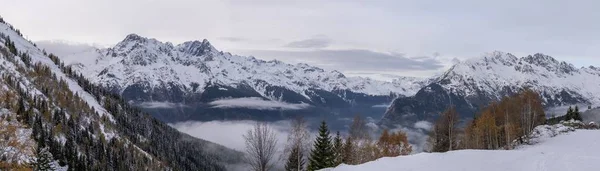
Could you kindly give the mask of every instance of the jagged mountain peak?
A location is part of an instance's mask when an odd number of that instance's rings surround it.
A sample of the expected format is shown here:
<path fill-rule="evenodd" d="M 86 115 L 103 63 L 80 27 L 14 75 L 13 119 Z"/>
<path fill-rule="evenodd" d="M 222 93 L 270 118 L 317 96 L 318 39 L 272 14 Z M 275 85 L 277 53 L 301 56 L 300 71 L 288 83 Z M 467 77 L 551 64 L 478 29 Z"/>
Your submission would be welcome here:
<path fill-rule="evenodd" d="M 489 65 L 490 63 L 495 64 L 499 64 L 511 66 L 515 64 L 519 60 L 517 57 L 510 53 L 499 51 L 492 51 L 494 52 L 489 52 L 485 53 L 478 57 L 468 59 L 464 61 L 460 62 L 454 65 L 466 65 L 470 66 L 485 65 Z"/>
<path fill-rule="evenodd" d="M 134 33 L 130 33 L 132 34 L 128 34 L 123 41 L 125 42 L 126 41 L 142 41 L 148 39 L 146 38 Z"/>
<path fill-rule="evenodd" d="M 578 72 L 578 69 L 572 64 L 568 63 L 564 61 L 559 61 L 552 57 L 548 55 L 545 55 L 541 53 L 535 53 L 537 54 L 526 56 L 528 57 L 523 57 L 522 60 L 525 61 L 530 64 L 542 67 L 551 72 L 554 72 L 558 74 L 571 74 L 574 72 Z"/>
<path fill-rule="evenodd" d="M 113 48 L 105 49 L 99 53 L 87 55 L 94 60 L 84 60 L 76 54 L 71 57 L 71 64 L 80 63 L 87 67 L 79 67 L 81 71 L 94 76 L 93 80 L 97 83 L 107 87 L 113 87 L 123 93 L 127 87 L 135 85 L 143 85 L 142 88 L 146 90 L 173 87 L 181 90 L 182 95 L 187 95 L 204 92 L 204 87 L 210 82 L 233 87 L 237 87 L 241 84 L 245 84 L 258 93 L 266 97 L 271 96 L 275 88 L 282 88 L 307 98 L 306 91 L 317 89 L 327 91 L 344 90 L 371 95 L 388 95 L 392 92 L 403 95 L 413 95 L 419 87 L 414 80 L 387 82 L 363 78 L 347 77 L 341 72 L 333 70 L 328 70 L 302 63 L 293 65 L 277 60 L 266 61 L 251 57 L 239 56 L 217 51 L 208 40 L 196 41 L 188 41 L 175 46 L 152 39 L 146 38 L 133 34 Z"/>
<path fill-rule="evenodd" d="M 590 80 L 599 80 L 600 73 L 592 68 L 586 69 L 578 69 L 572 64 L 562 61 L 557 60 L 553 57 L 540 53 L 519 58 L 509 53 L 494 51 L 496 52 L 486 53 L 480 58 L 473 58 L 454 65 L 441 76 L 435 79 L 435 83 L 442 85 L 446 89 L 464 96 L 472 96 L 481 93 L 514 91 L 524 87 L 530 87 L 537 90 L 544 91 L 549 93 L 553 91 L 559 92 L 564 90 L 574 92 L 582 90 L 589 91 L 577 96 L 586 98 L 590 101 L 596 101 L 600 102 L 600 99 L 587 95 L 594 91 L 598 85 L 578 83 L 579 79 L 586 78 Z M 548 97 L 548 101 L 557 100 L 553 97 Z M 501 97 L 496 94 L 495 96 Z"/>
<path fill-rule="evenodd" d="M 177 46 L 180 51 L 196 56 L 202 56 L 207 54 L 211 52 L 217 52 L 216 47 L 215 49 L 207 39 L 203 39 L 203 41 L 197 41 L 199 40 L 185 42 Z"/>
<path fill-rule="evenodd" d="M 120 42 L 115 45 L 112 49 L 122 54 L 126 54 L 131 53 L 135 51 L 141 51 L 146 54 L 151 53 L 166 53 L 173 50 L 177 50 L 186 54 L 196 56 L 202 56 L 207 54 L 211 52 L 219 52 L 207 39 L 200 40 L 187 41 L 180 44 L 174 46 L 172 42 L 163 42 L 153 38 L 149 38 L 138 35 L 138 34 L 133 33 L 128 35 Z"/>
<path fill-rule="evenodd" d="M 499 51 L 495 51 L 493 52 L 485 53 L 481 56 L 476 58 L 472 58 L 458 63 L 452 66 L 444 75 L 446 75 L 459 72 L 465 74 L 469 74 L 473 72 L 484 70 L 491 70 L 494 68 L 503 68 L 507 70 L 512 70 L 509 68 L 525 73 L 535 74 L 541 72 L 549 72 L 558 75 L 571 75 L 580 71 L 574 65 L 563 61 L 559 61 L 551 56 L 540 53 L 538 53 L 519 58 L 514 55 L 513 54 Z"/>
<path fill-rule="evenodd" d="M 434 80 L 429 86 L 422 88 L 415 96 L 396 99 L 386 113 L 381 123 L 385 124 L 392 123 L 401 123 L 407 120 L 420 120 L 434 118 L 449 105 L 456 105 L 458 111 L 465 117 L 471 117 L 480 107 L 487 106 L 490 102 L 497 101 L 507 96 L 517 93 L 525 88 L 533 90 L 539 94 L 545 107 L 549 108 L 570 105 L 595 105 L 600 104 L 600 97 L 596 96 L 600 93 L 600 70 L 592 65 L 588 68 L 576 69 L 573 64 L 558 60 L 551 56 L 539 53 L 519 58 L 509 53 L 499 52 L 484 53 L 481 58 L 474 58 L 455 64 L 442 75 Z M 439 86 L 439 89 L 429 88 Z"/>

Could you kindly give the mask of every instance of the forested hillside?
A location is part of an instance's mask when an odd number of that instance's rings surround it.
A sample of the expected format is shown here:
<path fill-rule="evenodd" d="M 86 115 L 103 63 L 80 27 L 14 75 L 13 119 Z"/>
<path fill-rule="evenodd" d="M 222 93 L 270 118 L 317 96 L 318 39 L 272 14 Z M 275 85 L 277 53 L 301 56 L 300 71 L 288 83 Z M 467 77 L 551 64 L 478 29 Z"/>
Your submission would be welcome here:
<path fill-rule="evenodd" d="M 24 143 L 20 140 L 1 146 L 0 169 L 17 168 L 41 170 L 45 166 L 69 168 L 67 170 L 225 170 L 225 164 L 238 162 L 239 153 L 216 144 L 191 137 L 176 130 L 129 105 L 119 97 L 99 87 L 94 86 L 80 74 L 72 71 L 69 67 L 65 67 L 58 57 L 37 48 L 36 45 L 24 39 L 19 31 L 0 18 L 0 107 L 2 111 L 2 126 L 11 126 L 5 139 L 32 139 L 35 143 Z M 14 160 L 4 160 L 11 154 L 20 153 Z"/>

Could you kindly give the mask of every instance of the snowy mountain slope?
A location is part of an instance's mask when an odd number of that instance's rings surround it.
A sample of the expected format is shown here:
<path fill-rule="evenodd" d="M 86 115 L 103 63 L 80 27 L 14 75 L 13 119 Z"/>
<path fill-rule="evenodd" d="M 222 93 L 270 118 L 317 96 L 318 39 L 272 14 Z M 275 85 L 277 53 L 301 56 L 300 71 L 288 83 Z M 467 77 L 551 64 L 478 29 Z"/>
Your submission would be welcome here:
<path fill-rule="evenodd" d="M 460 114 L 464 117 L 472 117 L 478 109 L 487 105 L 493 101 L 497 101 L 506 96 L 511 95 L 525 88 L 531 89 L 539 93 L 546 108 L 579 104 L 591 105 L 600 103 L 600 69 L 592 66 L 585 68 L 577 68 L 568 63 L 558 61 L 550 56 L 539 54 L 518 58 L 509 53 L 499 52 L 487 53 L 480 57 L 467 60 L 454 65 L 442 75 L 434 79 L 432 83 L 418 91 L 415 96 L 397 98 L 388 109 L 381 123 L 387 125 L 400 124 L 404 121 L 425 120 L 431 120 L 450 105 L 455 105 Z"/>
<path fill-rule="evenodd" d="M 35 46 L 33 46 L 31 42 L 23 38 L 15 32 L 11 30 L 9 25 L 5 24 L 0 24 L 0 32 L 11 39 L 14 43 L 15 47 L 20 51 L 27 54 L 31 57 L 31 63 L 40 63 L 44 65 L 49 67 L 52 73 L 56 74 L 58 79 L 62 79 L 66 81 L 70 89 L 81 96 L 88 104 L 92 106 L 101 117 L 105 115 L 113 120 L 111 115 L 107 113 L 105 109 L 96 101 L 94 99 L 91 94 L 85 91 L 74 81 L 70 79 L 54 64 L 52 60 L 45 55 L 43 53 L 40 49 Z"/>
<path fill-rule="evenodd" d="M 0 164 L 10 164 L 21 165 L 25 164 L 32 163 L 35 156 L 34 154 L 35 152 L 34 147 L 33 140 L 31 136 L 32 130 L 16 120 L 15 114 L 8 110 L 0 107 L 0 137 L 3 141 L 0 142 L 0 156 L 3 160 Z"/>
<path fill-rule="evenodd" d="M 132 33 L 112 48 L 95 50 L 63 57 L 60 57 L 69 65 L 80 65 L 79 69 L 93 81 L 106 87 L 114 87 L 122 92 L 125 88 L 142 82 L 151 88 L 168 86 L 169 83 L 187 93 L 202 93 L 205 87 L 211 84 L 219 84 L 234 87 L 244 83 L 263 96 L 273 100 L 280 100 L 268 87 L 282 87 L 307 97 L 306 92 L 313 88 L 327 91 L 342 90 L 349 90 L 355 93 L 362 93 L 368 95 L 388 95 L 392 92 L 406 96 L 414 94 L 421 86 L 420 79 L 407 79 L 401 78 L 393 82 L 386 82 L 357 77 L 348 77 L 337 71 L 328 71 L 302 63 L 293 65 L 274 60 L 270 61 L 265 61 L 250 57 L 239 56 L 217 51 L 207 40 L 199 41 L 191 41 L 176 45 L 161 42 L 155 39 L 149 39 Z"/>
<path fill-rule="evenodd" d="M 422 153 L 414 155 L 390 158 L 384 158 L 364 164 L 355 166 L 345 165 L 330 169 L 323 169 L 329 171 L 379 170 L 377 171 L 396 170 L 435 171 L 441 170 L 466 171 L 479 171 L 483 170 L 494 171 L 504 171 L 508 170 L 521 171 L 552 171 L 575 170 L 597 170 L 600 166 L 600 153 L 596 153 L 600 150 L 600 132 L 597 130 L 577 130 L 577 131 L 547 139 L 535 145 L 527 146 L 514 150 L 505 151 L 503 150 L 465 150 L 453 151 L 445 153 Z"/>
<path fill-rule="evenodd" d="M 274 60 L 265 61 L 254 58 L 234 55 L 216 50 L 207 40 L 199 41 L 190 41 L 177 45 L 131 34 L 113 47 L 104 49 L 96 49 L 61 57 L 65 64 L 72 67 L 94 83 L 121 95 L 127 102 L 141 107 L 163 121 L 172 122 L 196 120 L 234 119 L 277 120 L 296 115 L 304 115 L 309 117 L 325 115 L 354 114 L 359 113 L 380 115 L 384 109 L 371 107 L 375 105 L 387 104 L 396 97 L 412 95 L 421 87 L 427 84 L 430 80 L 404 77 L 388 82 L 358 77 L 348 77 L 337 71 L 328 71 L 302 63 L 293 65 Z M 213 105 L 224 101 L 239 102 L 244 104 Z M 266 110 L 259 108 L 266 103 L 276 105 Z M 304 106 L 301 108 L 290 108 L 286 106 Z"/>
<path fill-rule="evenodd" d="M 9 115 L 17 115 L 10 117 L 18 118 L 18 122 L 33 129 L 31 137 L 34 141 L 31 148 L 50 147 L 50 152 L 61 165 L 66 165 L 75 170 L 125 170 L 129 169 L 138 170 L 204 170 L 223 170 L 225 162 L 236 162 L 235 157 L 222 157 L 223 153 L 234 154 L 239 153 L 218 145 L 183 134 L 130 106 L 118 98 L 106 93 L 101 88 L 90 85 L 88 81 L 80 77 L 74 72 L 60 64 L 60 60 L 45 53 L 34 44 L 22 37 L 21 33 L 0 19 L 0 86 L 1 106 L 10 110 Z"/>
<path fill-rule="evenodd" d="M 600 103 L 600 69 L 592 66 L 585 68 L 577 68 L 573 65 L 565 62 L 558 61 L 552 57 L 542 54 L 536 54 L 521 58 L 518 58 L 509 53 L 499 52 L 493 52 L 484 55 L 480 58 L 471 59 L 456 65 L 453 67 L 437 80 L 443 87 L 458 95 L 468 97 L 477 96 L 478 92 L 502 92 L 518 90 L 519 87 L 528 87 L 542 93 L 543 97 L 544 103 L 556 105 L 570 103 L 563 103 L 566 99 L 561 99 L 561 96 L 552 96 L 556 93 L 566 93 L 571 94 L 573 98 L 594 104 Z M 504 97 L 501 94 L 491 94 L 498 98 Z"/>

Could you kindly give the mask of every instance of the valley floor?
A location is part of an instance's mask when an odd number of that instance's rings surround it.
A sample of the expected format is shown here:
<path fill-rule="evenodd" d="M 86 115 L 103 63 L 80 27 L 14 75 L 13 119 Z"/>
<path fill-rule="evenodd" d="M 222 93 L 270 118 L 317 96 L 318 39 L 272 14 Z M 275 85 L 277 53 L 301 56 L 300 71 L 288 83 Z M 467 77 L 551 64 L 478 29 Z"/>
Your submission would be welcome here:
<path fill-rule="evenodd" d="M 388 170 L 419 171 L 437 171 L 441 170 L 454 171 L 505 171 L 509 170 L 516 171 L 561 171 L 570 170 L 579 171 L 598 170 L 600 167 L 600 131 L 596 130 L 577 130 L 577 131 L 547 139 L 535 145 L 525 146 L 515 150 L 498 150 L 494 151 L 486 150 L 466 150 L 454 151 L 446 153 L 422 153 L 414 155 L 390 158 L 383 158 L 376 161 L 356 166 L 342 165 L 336 168 L 324 170 L 328 171 L 364 171 L 371 170 L 384 171 Z"/>

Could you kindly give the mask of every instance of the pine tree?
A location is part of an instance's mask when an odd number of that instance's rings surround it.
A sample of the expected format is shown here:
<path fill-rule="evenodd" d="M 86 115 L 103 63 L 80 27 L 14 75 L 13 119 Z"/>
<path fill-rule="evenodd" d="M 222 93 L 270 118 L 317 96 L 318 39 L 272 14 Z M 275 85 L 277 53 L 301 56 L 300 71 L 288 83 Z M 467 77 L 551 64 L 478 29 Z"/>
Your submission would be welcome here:
<path fill-rule="evenodd" d="M 285 170 L 288 171 L 299 171 L 303 170 L 304 166 L 306 162 L 304 158 L 302 157 L 303 155 L 303 153 L 299 146 L 294 146 L 290 152 L 288 159 L 285 165 Z"/>
<path fill-rule="evenodd" d="M 356 162 L 354 153 L 355 149 L 355 145 L 354 141 L 351 137 L 347 137 L 343 145 L 342 163 L 349 164 L 356 164 Z"/>
<path fill-rule="evenodd" d="M 343 163 L 343 156 L 344 144 L 339 131 L 336 133 L 336 137 L 335 137 L 333 142 L 334 158 L 334 166 L 337 166 Z"/>
<path fill-rule="evenodd" d="M 323 121 L 319 129 L 319 135 L 316 140 L 314 144 L 314 148 L 311 152 L 308 169 L 309 171 L 313 171 L 325 168 L 333 167 L 334 161 L 334 157 L 333 146 L 332 144 L 329 130 L 325 121 Z"/>
<path fill-rule="evenodd" d="M 53 157 L 48 148 L 38 148 L 37 157 L 38 157 L 35 164 L 35 170 L 38 171 L 50 171 L 55 170 L 55 169 L 51 162 L 53 161 Z"/>
<path fill-rule="evenodd" d="M 572 107 L 570 105 L 567 112 L 567 113 L 564 118 L 565 122 L 566 121 L 573 119 L 573 112 L 574 112 Z"/>
<path fill-rule="evenodd" d="M 581 118 L 578 106 L 575 106 L 575 110 L 573 112 L 573 116 L 572 114 L 573 118 L 572 119 L 580 121 L 582 121 L 582 118 Z"/>

